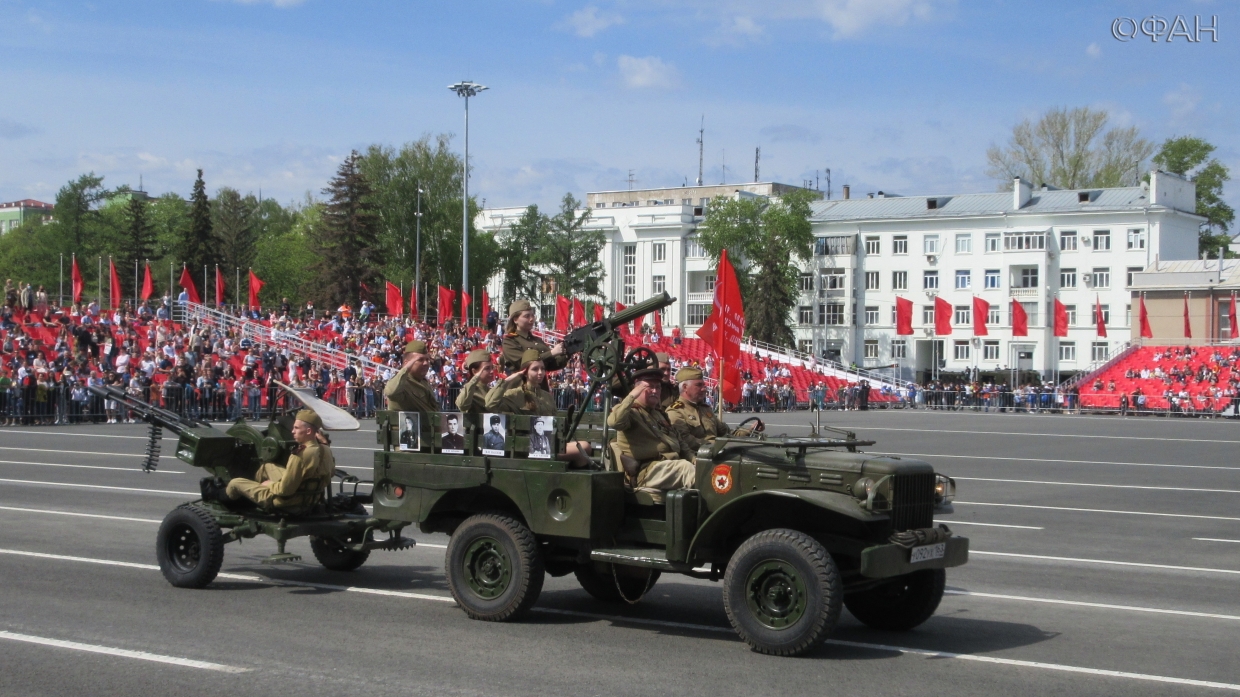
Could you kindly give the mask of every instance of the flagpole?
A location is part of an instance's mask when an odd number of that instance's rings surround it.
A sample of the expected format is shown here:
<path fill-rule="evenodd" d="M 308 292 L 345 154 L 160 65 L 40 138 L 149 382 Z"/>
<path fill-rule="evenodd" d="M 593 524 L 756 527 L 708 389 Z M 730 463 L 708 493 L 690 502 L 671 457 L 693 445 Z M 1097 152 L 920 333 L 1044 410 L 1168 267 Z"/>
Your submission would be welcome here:
<path fill-rule="evenodd" d="M 63 252 L 59 256 L 59 291 L 58 308 L 64 308 L 63 297 Z"/>
<path fill-rule="evenodd" d="M 135 284 L 134 307 L 134 311 L 136 312 L 139 301 L 139 263 L 135 258 Z"/>
<path fill-rule="evenodd" d="M 240 272 L 239 267 L 235 267 L 236 269 L 236 301 L 235 305 L 239 307 L 241 303 L 240 288 Z"/>
<path fill-rule="evenodd" d="M 98 287 L 97 302 L 100 307 L 100 311 L 102 311 L 102 259 L 101 255 L 98 259 Z"/>

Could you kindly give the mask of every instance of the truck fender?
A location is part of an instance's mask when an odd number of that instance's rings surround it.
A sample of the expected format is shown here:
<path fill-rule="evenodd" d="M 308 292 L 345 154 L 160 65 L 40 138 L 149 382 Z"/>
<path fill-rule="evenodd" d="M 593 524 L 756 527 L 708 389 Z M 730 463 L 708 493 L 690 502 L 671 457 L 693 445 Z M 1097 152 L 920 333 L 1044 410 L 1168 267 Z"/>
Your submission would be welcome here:
<path fill-rule="evenodd" d="M 773 489 L 747 493 L 725 504 L 709 516 L 698 529 L 690 546 L 688 558 L 693 559 L 706 550 L 717 550 L 719 544 L 725 542 L 734 530 L 750 518 L 759 506 L 769 505 L 791 519 L 813 516 L 811 521 L 818 524 L 806 527 L 824 527 L 823 522 L 846 526 L 850 523 L 862 524 L 881 519 L 886 519 L 885 515 L 867 512 L 859 506 L 857 500 L 846 494 L 829 491 L 802 489 Z"/>

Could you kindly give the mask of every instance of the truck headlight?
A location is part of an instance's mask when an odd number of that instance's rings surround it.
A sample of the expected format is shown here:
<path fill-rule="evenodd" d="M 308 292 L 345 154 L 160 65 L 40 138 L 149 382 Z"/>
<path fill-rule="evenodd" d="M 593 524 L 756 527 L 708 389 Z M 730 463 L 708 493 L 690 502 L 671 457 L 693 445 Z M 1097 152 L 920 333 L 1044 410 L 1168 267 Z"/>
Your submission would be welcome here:
<path fill-rule="evenodd" d="M 953 500 L 956 493 L 956 486 L 955 481 L 951 478 L 941 474 L 936 474 L 935 493 L 935 504 L 944 504 L 949 503 Z"/>
<path fill-rule="evenodd" d="M 872 479 L 866 478 L 861 478 L 852 485 L 851 490 L 853 496 L 863 501 L 867 500 L 873 492 L 876 485 Z"/>

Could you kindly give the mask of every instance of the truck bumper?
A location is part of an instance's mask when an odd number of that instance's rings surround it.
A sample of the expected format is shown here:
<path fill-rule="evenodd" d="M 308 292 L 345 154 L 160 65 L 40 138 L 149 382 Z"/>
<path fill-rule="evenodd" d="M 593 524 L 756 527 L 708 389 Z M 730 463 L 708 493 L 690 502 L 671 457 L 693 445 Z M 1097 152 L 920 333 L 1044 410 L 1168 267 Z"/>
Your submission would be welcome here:
<path fill-rule="evenodd" d="M 888 544 L 869 547 L 862 551 L 860 573 L 867 578 L 886 578 L 898 576 L 926 569 L 940 569 L 963 565 L 968 561 L 968 538 L 954 536 L 941 543 L 945 545 L 944 553 L 941 557 L 915 562 L 910 561 L 913 550 L 894 544 Z"/>

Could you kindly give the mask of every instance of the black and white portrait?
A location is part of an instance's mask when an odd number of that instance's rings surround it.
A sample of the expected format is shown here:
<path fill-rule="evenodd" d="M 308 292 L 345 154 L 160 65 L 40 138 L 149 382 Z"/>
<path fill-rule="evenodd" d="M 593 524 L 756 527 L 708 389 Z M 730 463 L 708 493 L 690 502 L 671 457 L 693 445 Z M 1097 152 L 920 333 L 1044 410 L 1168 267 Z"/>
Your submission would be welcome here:
<path fill-rule="evenodd" d="M 442 414 L 441 421 L 441 452 L 452 454 L 464 454 L 465 440 L 463 433 L 462 420 L 461 414 L 454 413 Z"/>
<path fill-rule="evenodd" d="M 548 459 L 552 457 L 555 418 L 549 416 L 531 417 L 531 429 L 529 437 L 529 447 L 528 454 L 529 458 Z"/>
<path fill-rule="evenodd" d="M 483 428 L 485 429 L 482 440 L 482 454 L 501 457 L 505 455 L 507 416 L 502 414 L 483 414 L 482 419 Z"/>
<path fill-rule="evenodd" d="M 399 451 L 415 451 L 420 450 L 420 412 L 398 412 L 398 435 Z"/>

